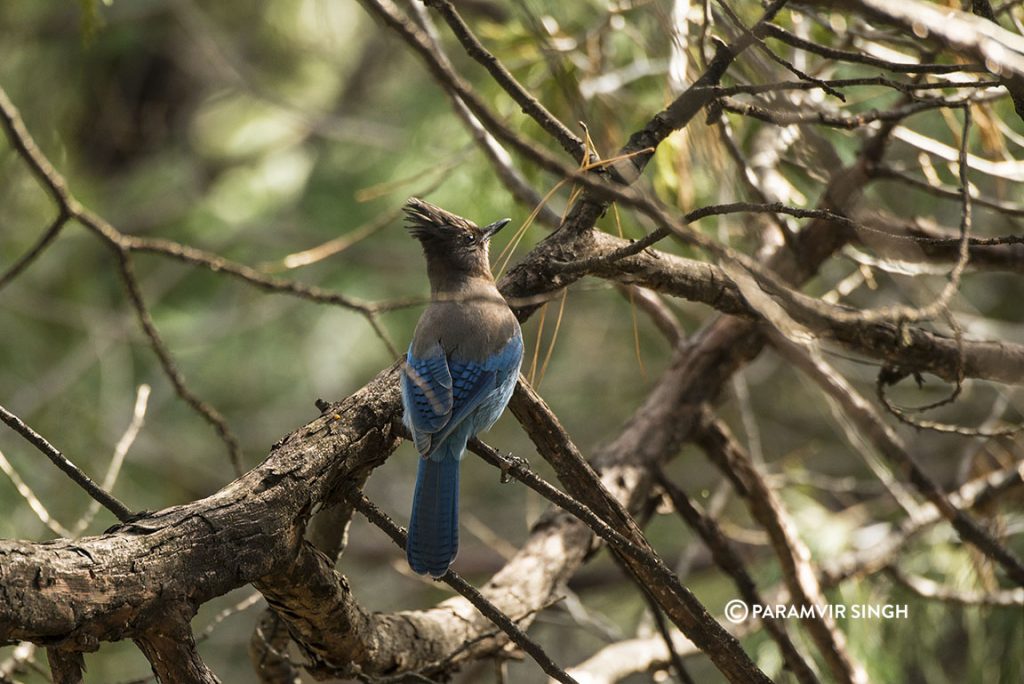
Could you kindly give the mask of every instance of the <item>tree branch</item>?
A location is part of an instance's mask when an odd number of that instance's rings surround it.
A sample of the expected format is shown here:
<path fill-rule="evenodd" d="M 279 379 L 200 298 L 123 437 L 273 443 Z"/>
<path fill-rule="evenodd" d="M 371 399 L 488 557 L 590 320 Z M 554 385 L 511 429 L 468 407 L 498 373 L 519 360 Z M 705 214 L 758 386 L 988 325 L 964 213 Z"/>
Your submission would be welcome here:
<path fill-rule="evenodd" d="M 898 526 L 894 526 L 882 539 L 862 549 L 850 551 L 838 557 L 824 562 L 821 571 L 821 583 L 827 587 L 834 587 L 847 580 L 881 571 L 894 562 L 901 549 L 924 530 L 941 522 L 945 517 L 934 504 L 927 504 L 920 508 L 915 516 L 903 520 Z M 989 504 L 1009 492 L 1024 486 L 1024 461 L 1004 470 L 993 472 L 969 482 L 949 494 L 949 500 L 955 506 L 963 510 L 969 510 Z"/>
<path fill-rule="evenodd" d="M 130 253 L 120 249 L 117 254 L 122 279 L 130 301 L 142 328 L 165 373 L 177 394 L 213 427 L 221 439 L 227 446 L 231 463 L 236 477 L 243 475 L 242 451 L 238 440 L 228 425 L 223 415 L 212 406 L 198 397 L 187 385 L 183 376 L 157 329 L 143 297 L 134 269 Z"/>
<path fill-rule="evenodd" d="M 922 598 L 963 605 L 1013 607 L 1024 608 L 1024 588 L 1004 590 L 998 590 L 990 592 L 983 591 L 957 590 L 947 587 L 924 577 L 906 574 L 899 570 L 895 564 L 887 568 L 886 573 L 898 583 Z"/>
<path fill-rule="evenodd" d="M 83 655 L 79 652 L 70 651 L 54 647 L 46 648 L 47 661 L 50 668 L 50 675 L 54 684 L 83 684 L 83 673 L 85 668 Z"/>
<path fill-rule="evenodd" d="M 918 464 L 898 436 L 857 392 L 816 354 L 805 351 L 780 333 L 774 336 L 775 348 L 786 358 L 806 374 L 840 405 L 874 447 L 930 501 L 953 526 L 965 541 L 972 544 L 988 557 L 1001 565 L 1012 580 L 1024 587 L 1024 565 L 1018 557 L 998 541 L 973 518 L 953 504 L 938 484 Z"/>
<path fill-rule="evenodd" d="M 512 641 L 530 655 L 544 672 L 556 680 L 565 684 L 578 684 L 575 680 L 558 667 L 546 652 L 503 612 L 478 590 L 464 580 L 450 568 L 445 575 L 440 579 L 466 598 L 479 612 L 493 624 L 498 626 Z M 354 507 L 362 513 L 367 519 L 387 533 L 398 546 L 404 550 L 406 543 L 406 534 L 364 496 L 353 490 L 349 490 L 347 496 Z"/>
<path fill-rule="evenodd" d="M 638 558 L 613 546 L 623 563 L 639 583 L 647 589 L 673 622 L 708 655 L 722 673 L 731 681 L 762 681 L 768 679 L 748 658 L 737 641 L 712 619 L 702 604 L 683 586 L 675 575 L 654 552 L 627 510 L 628 503 L 623 503 L 621 490 L 613 494 L 585 460 L 555 416 L 522 377 L 510 403 L 510 408 L 541 453 L 551 464 L 569 493 L 587 505 L 634 545 L 648 553 L 646 558 Z M 604 458 L 609 466 L 613 461 L 620 467 L 633 455 L 624 451 L 615 455 L 605 451 Z M 649 474 L 640 476 L 649 484 Z"/>
<path fill-rule="evenodd" d="M 957 259 L 960 240 L 952 230 L 939 226 L 924 217 L 902 218 L 882 212 L 873 212 L 860 218 L 855 231 L 856 241 L 876 254 L 878 259 L 886 261 L 917 263 L 948 263 Z M 1024 273 L 1024 236 L 1005 236 L 1005 239 L 991 239 L 983 243 L 974 238 L 968 243 L 969 267 L 973 269 Z"/>
<path fill-rule="evenodd" d="M 711 553 L 717 565 L 732 578 L 742 598 L 749 605 L 766 605 L 743 562 L 729 541 L 722 533 L 713 518 L 700 512 L 685 493 L 665 476 L 663 472 L 657 474 L 658 484 L 667 494 L 675 509 L 684 520 L 700 537 Z M 798 681 L 810 684 L 820 680 L 797 649 L 786 630 L 784 623 L 773 617 L 764 616 L 760 619 L 771 637 L 777 644 L 785 662 Z M 752 462 L 748 467 L 753 468 Z"/>
<path fill-rule="evenodd" d="M 726 477 L 732 481 L 736 490 L 748 505 L 752 515 L 766 530 L 781 567 L 785 583 L 795 604 L 806 606 L 824 606 L 827 602 L 812 565 L 810 551 L 797 532 L 795 525 L 778 496 L 769 486 L 725 425 L 705 410 L 694 439 Z M 838 628 L 828 611 L 815 611 L 813 615 L 801 619 L 837 681 L 852 682 L 867 682 L 866 670 L 848 652 L 844 635 Z"/>
<path fill-rule="evenodd" d="M 91 497 L 114 514 L 117 519 L 124 522 L 131 518 L 133 514 L 124 504 L 97 484 L 79 468 L 43 437 L 26 424 L 17 416 L 0 405 L 0 419 L 21 436 L 39 450 Z"/>
<path fill-rule="evenodd" d="M 531 118 L 557 142 L 578 164 L 588 161 L 584 142 L 574 134 L 525 89 L 494 55 L 483 46 L 449 0 L 424 0 L 426 5 L 432 8 L 442 16 L 468 55 L 481 64 L 521 108 L 522 112 Z"/>
<path fill-rule="evenodd" d="M 855 0 L 853 4 L 862 12 L 898 25 L 905 31 L 934 36 L 954 50 L 984 64 L 989 71 L 1000 77 L 1013 97 L 1018 116 L 1024 117 L 1021 107 L 1024 100 L 1024 39 L 1002 28 L 996 23 L 989 7 L 990 21 L 955 9 L 940 7 L 918 0 L 909 0 L 896 4 L 882 0 Z M 975 12 L 984 16 L 985 12 L 974 2 Z"/>
<path fill-rule="evenodd" d="M 765 35 L 779 40 L 789 45 L 824 57 L 830 60 L 861 64 L 902 73 L 943 74 L 962 72 L 986 72 L 985 64 L 904 63 L 881 59 L 875 56 L 859 52 L 835 49 L 805 39 L 775 24 L 768 23 L 764 29 Z"/>
<path fill-rule="evenodd" d="M 842 314 L 855 314 L 856 310 L 826 303 L 791 289 L 780 303 L 790 316 L 816 334 L 836 341 L 853 350 L 901 368 L 932 373 L 946 380 L 954 380 L 961 365 L 965 376 L 1012 384 L 1024 382 L 1024 345 L 1001 341 L 963 340 L 961 348 L 955 339 L 911 325 L 860 320 Z M 762 321 L 762 313 L 749 302 L 726 271 L 718 266 L 665 253 L 647 250 L 631 256 L 611 259 L 631 249 L 633 244 L 602 232 L 596 232 L 577 250 L 578 263 L 592 264 L 587 270 L 593 275 L 706 304 L 721 312 Z M 556 274 L 562 270 L 557 262 L 552 265 Z"/>
<path fill-rule="evenodd" d="M 221 684 L 219 680 L 200 658 L 189 622 L 194 612 L 193 607 L 184 604 L 163 607 L 167 611 L 162 618 L 143 634 L 134 640 L 151 664 L 153 672 L 159 682 L 197 684 Z"/>
<path fill-rule="evenodd" d="M 364 388 L 333 408 L 331 415 L 320 417 L 280 441 L 261 465 L 208 498 L 151 514 L 114 528 L 102 537 L 35 543 L 0 539 L 0 644 L 18 640 L 38 640 L 82 651 L 96 650 L 100 641 L 143 637 L 164 620 L 161 611 L 175 600 L 192 610 L 212 598 L 267 575 L 294 557 L 301 543 L 305 520 L 314 503 L 331 501 L 341 483 L 361 480 L 369 470 L 381 464 L 398 443 L 389 426 L 399 407 L 396 368 L 385 370 Z M 69 586 L 86 588 L 75 592 L 66 591 Z"/>
<path fill-rule="evenodd" d="M 525 177 L 513 166 L 513 162 L 508 152 L 482 124 L 457 94 L 450 90 L 446 90 L 456 114 L 462 121 L 485 156 L 489 160 L 497 175 L 512 195 L 525 207 L 536 212 L 537 220 L 552 229 L 557 228 L 560 222 L 560 216 L 544 203 L 544 198 L 531 187 Z M 428 13 L 417 3 L 413 3 L 412 8 L 416 14 L 430 41 L 437 58 L 451 68 L 451 63 L 440 44 Z M 564 128 L 561 123 L 550 117 L 555 126 Z M 573 138 L 572 134 L 566 131 Z"/>

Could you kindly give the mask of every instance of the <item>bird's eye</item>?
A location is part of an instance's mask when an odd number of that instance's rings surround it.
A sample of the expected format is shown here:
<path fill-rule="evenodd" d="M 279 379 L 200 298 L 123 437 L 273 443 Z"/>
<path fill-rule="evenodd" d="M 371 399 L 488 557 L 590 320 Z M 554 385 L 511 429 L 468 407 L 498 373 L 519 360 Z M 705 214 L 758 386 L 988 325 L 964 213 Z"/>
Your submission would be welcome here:
<path fill-rule="evenodd" d="M 467 233 L 463 235 L 463 240 L 465 244 L 470 245 L 474 244 L 477 240 L 476 236 L 471 233 Z"/>

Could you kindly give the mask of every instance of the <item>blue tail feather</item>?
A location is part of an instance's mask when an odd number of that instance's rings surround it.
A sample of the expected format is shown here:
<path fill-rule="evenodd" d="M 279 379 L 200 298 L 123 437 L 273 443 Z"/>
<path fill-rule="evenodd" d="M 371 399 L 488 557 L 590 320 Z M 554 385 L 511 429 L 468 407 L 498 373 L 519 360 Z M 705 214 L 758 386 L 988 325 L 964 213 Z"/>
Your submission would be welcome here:
<path fill-rule="evenodd" d="M 458 551 L 458 528 L 459 458 L 450 454 L 443 454 L 437 461 L 434 457 L 420 458 L 417 478 L 414 493 L 407 545 L 407 558 L 410 566 L 417 574 L 428 574 L 435 578 L 444 575 L 453 561 Z"/>

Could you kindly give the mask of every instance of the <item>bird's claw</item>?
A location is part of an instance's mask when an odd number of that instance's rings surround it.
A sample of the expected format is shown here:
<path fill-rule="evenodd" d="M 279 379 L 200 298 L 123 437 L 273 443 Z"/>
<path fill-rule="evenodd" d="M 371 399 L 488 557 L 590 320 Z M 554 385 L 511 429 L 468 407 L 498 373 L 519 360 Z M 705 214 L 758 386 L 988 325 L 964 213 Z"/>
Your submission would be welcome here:
<path fill-rule="evenodd" d="M 507 484 L 513 479 L 512 472 L 513 469 L 521 469 L 528 468 L 528 462 L 525 458 L 514 455 L 510 452 L 502 458 L 500 483 Z"/>

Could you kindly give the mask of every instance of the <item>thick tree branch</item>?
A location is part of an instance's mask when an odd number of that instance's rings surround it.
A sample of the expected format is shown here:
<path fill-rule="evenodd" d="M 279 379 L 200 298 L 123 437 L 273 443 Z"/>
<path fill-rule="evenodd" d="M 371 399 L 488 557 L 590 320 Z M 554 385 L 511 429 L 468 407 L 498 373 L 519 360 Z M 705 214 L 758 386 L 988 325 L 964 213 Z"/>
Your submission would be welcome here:
<path fill-rule="evenodd" d="M 80 652 L 70 651 L 54 647 L 46 649 L 47 660 L 50 670 L 50 675 L 54 684 L 83 684 L 84 658 Z"/>
<path fill-rule="evenodd" d="M 186 604 L 172 604 L 164 607 L 162 618 L 134 641 L 150 662 L 154 674 L 159 682 L 191 684 L 220 684 L 220 681 L 204 663 L 198 653 L 195 640 L 189 625 L 194 609 Z"/>
<path fill-rule="evenodd" d="M 194 611 L 203 602 L 267 575 L 299 553 L 306 516 L 316 502 L 331 502 L 340 483 L 361 480 L 369 470 L 381 464 L 398 442 L 389 427 L 399 405 L 395 367 L 383 372 L 361 390 L 336 406 L 331 415 L 320 417 L 283 439 L 260 466 L 208 498 L 148 515 L 112 529 L 103 536 L 41 544 L 0 539 L 0 643 L 32 639 L 83 651 L 96 650 L 100 641 L 143 637 L 164 622 L 163 611 L 172 602 Z"/>

